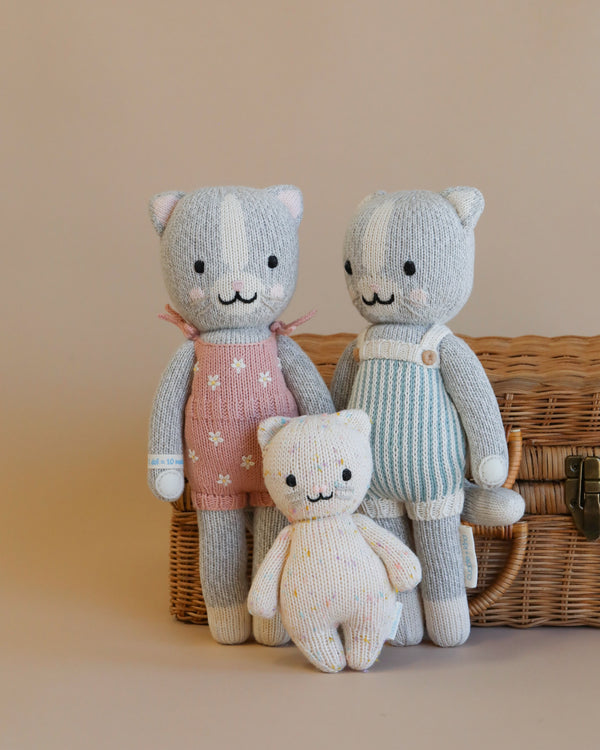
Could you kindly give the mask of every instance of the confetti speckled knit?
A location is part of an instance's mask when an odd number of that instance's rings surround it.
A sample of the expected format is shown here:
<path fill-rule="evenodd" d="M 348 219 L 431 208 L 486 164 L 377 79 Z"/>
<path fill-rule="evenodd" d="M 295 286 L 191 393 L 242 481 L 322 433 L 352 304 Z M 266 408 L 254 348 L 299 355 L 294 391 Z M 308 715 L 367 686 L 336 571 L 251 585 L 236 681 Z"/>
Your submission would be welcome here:
<path fill-rule="evenodd" d="M 295 644 L 314 665 L 325 672 L 337 672 L 347 665 L 356 670 L 367 670 L 378 657 L 385 640 L 395 634 L 400 613 L 396 592 L 414 588 L 420 580 L 420 565 L 415 555 L 392 534 L 364 515 L 354 514 L 368 487 L 372 467 L 369 446 L 370 419 L 362 411 L 288 419 L 275 417 L 260 424 L 259 437 L 264 453 L 265 481 L 277 506 L 292 523 L 281 531 L 255 577 L 248 600 L 251 613 L 270 618 L 279 610 L 284 624 Z M 337 629 L 341 626 L 344 637 L 343 645 Z"/>

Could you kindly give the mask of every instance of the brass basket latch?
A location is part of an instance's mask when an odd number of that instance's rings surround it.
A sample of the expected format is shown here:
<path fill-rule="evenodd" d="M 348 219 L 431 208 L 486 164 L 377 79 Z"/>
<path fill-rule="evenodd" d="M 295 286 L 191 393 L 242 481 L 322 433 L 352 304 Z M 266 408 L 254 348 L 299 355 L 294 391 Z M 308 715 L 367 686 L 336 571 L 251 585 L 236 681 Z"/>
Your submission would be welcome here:
<path fill-rule="evenodd" d="M 576 526 L 590 542 L 600 538 L 600 458 L 596 457 L 568 456 L 565 461 L 566 480 L 565 485 L 565 499 L 567 507 L 572 515 Z"/>

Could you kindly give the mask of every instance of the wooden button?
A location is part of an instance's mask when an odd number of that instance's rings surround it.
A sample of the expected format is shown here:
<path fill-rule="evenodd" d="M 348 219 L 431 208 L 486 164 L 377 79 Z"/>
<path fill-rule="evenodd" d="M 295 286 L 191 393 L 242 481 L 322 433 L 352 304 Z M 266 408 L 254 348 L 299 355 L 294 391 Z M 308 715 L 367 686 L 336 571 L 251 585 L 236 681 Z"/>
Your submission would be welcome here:
<path fill-rule="evenodd" d="M 429 366 L 434 365 L 437 361 L 437 355 L 435 351 L 431 350 L 425 350 L 422 354 L 422 360 L 424 364 Z"/>

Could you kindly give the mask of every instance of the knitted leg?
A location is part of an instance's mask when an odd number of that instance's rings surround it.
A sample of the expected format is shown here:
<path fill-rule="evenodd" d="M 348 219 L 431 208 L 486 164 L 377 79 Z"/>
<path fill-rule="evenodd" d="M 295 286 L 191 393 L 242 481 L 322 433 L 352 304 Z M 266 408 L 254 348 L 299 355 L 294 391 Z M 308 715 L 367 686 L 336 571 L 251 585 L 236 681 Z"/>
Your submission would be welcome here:
<path fill-rule="evenodd" d="M 288 523 L 284 515 L 275 507 L 255 507 L 254 512 L 253 535 L 254 539 L 253 556 L 253 577 L 279 533 Z M 263 645 L 276 646 L 289 642 L 289 637 L 283 625 L 280 614 L 276 613 L 275 618 L 267 619 L 257 616 L 253 617 L 253 633 L 256 640 Z"/>
<path fill-rule="evenodd" d="M 225 644 L 232 644 L 244 642 L 250 637 L 251 621 L 246 602 L 248 590 L 247 569 L 247 548 L 245 536 L 245 510 L 239 509 L 222 511 L 212 510 L 198 510 L 199 550 L 200 575 L 211 634 L 216 641 Z"/>
<path fill-rule="evenodd" d="M 465 587 L 463 566 L 459 540 L 460 515 L 455 515 L 432 520 L 413 519 L 413 531 L 415 539 L 416 551 L 422 565 L 423 575 L 421 586 L 427 631 L 432 641 L 438 645 L 446 647 L 460 645 L 466 641 L 470 632 L 470 621 Z"/>
<path fill-rule="evenodd" d="M 421 598 L 417 587 L 411 591 L 401 592 L 397 595 L 398 601 L 402 603 L 402 611 L 395 637 L 389 640 L 390 645 L 400 646 L 416 645 L 422 641 L 424 633 L 424 619 Z M 381 518 L 375 519 L 382 527 L 392 532 L 405 544 L 413 550 L 414 546 L 409 521 L 406 515 L 393 518 Z"/>
<path fill-rule="evenodd" d="M 347 663 L 350 668 L 360 671 L 364 671 L 370 668 L 377 659 L 383 647 L 386 637 L 385 626 L 382 630 L 381 624 L 368 622 L 356 623 L 349 622 L 343 626 L 345 648 Z"/>
<path fill-rule="evenodd" d="M 342 643 L 338 633 L 336 629 L 333 628 L 322 631 L 314 632 L 306 635 L 302 638 L 294 638 L 294 643 L 298 648 L 311 663 L 323 672 L 332 673 L 341 671 L 346 665 L 346 660 Z"/>
<path fill-rule="evenodd" d="M 384 528 L 392 532 L 404 543 L 412 549 L 414 548 L 410 527 L 410 523 L 406 517 L 404 504 L 378 496 L 370 488 L 359 510 L 369 516 Z M 402 603 L 402 612 L 395 637 L 389 641 L 391 645 L 398 646 L 416 645 L 421 642 L 424 632 L 423 613 L 419 591 L 416 587 L 411 591 L 398 593 L 398 601 Z"/>

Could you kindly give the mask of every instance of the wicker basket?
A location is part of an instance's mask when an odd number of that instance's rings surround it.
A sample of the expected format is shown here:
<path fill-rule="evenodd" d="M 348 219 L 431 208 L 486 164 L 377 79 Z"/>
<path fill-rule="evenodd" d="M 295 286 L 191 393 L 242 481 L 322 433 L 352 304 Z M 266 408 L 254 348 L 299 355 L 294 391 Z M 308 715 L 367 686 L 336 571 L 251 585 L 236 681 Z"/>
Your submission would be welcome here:
<path fill-rule="evenodd" d="M 508 433 L 513 477 L 519 472 L 515 486 L 525 498 L 527 516 L 513 527 L 489 529 L 474 527 L 479 568 L 479 587 L 470 593 L 470 609 L 474 625 L 528 627 L 539 625 L 600 625 L 600 541 L 588 542 L 576 528 L 564 502 L 565 458 L 570 455 L 600 455 L 600 338 L 526 336 L 517 338 L 465 338 L 481 360 L 494 388 Z M 180 621 L 206 625 L 206 613 L 198 573 L 198 541 L 196 516 L 186 492 L 173 506 L 170 547 L 171 613 Z M 312 359 L 329 385 L 339 356 L 354 335 L 346 334 L 323 336 L 304 334 L 295 338 Z"/>

